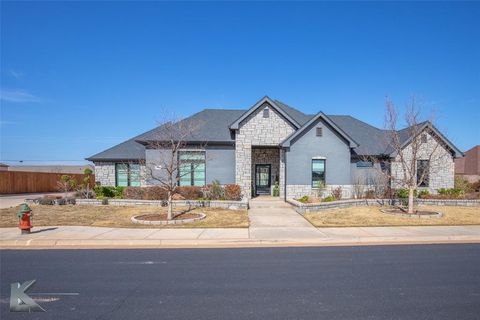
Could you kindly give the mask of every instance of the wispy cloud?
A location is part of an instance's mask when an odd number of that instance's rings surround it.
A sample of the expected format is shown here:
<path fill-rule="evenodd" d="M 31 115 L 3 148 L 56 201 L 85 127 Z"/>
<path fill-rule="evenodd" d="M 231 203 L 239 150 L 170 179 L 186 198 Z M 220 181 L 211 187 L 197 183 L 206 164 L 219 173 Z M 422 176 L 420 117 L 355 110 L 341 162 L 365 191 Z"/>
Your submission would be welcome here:
<path fill-rule="evenodd" d="M 2 127 L 6 125 L 11 125 L 18 124 L 16 123 L 18 122 L 14 121 L 0 120 L 0 127 Z"/>
<path fill-rule="evenodd" d="M 24 74 L 20 72 L 14 70 L 10 70 L 10 74 L 13 78 L 18 79 L 22 78 Z"/>
<path fill-rule="evenodd" d="M 15 89 L 17 90 L 7 90 L 4 89 L 0 90 L 0 98 L 2 101 L 18 103 L 33 102 L 41 102 L 42 100 L 41 98 L 30 93 L 25 90 Z"/>

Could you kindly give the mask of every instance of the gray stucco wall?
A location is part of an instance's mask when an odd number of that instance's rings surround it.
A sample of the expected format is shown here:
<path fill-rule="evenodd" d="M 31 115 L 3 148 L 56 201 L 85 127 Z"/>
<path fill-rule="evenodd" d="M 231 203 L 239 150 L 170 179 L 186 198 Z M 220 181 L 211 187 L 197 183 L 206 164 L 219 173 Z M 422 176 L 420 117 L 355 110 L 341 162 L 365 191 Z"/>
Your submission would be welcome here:
<path fill-rule="evenodd" d="M 232 146 L 206 146 L 206 184 L 210 184 L 214 179 L 219 180 L 221 184 L 231 184 L 235 183 L 235 148 Z M 162 162 L 161 159 L 170 159 L 171 150 L 146 149 L 146 165 L 151 167 L 154 164 L 158 164 Z M 148 178 L 148 169 L 147 172 L 147 180 L 147 185 L 157 184 L 155 182 Z M 161 173 L 161 170 L 157 171 L 157 173 Z M 191 149 L 195 151 L 199 149 Z"/>
<path fill-rule="evenodd" d="M 207 184 L 211 183 L 215 179 L 219 180 L 221 184 L 235 184 L 235 150 L 234 146 L 207 146 L 206 157 L 206 180 Z"/>
<path fill-rule="evenodd" d="M 350 163 L 350 149 L 348 143 L 341 137 L 329 126 L 320 119 L 313 124 L 303 135 L 293 142 L 290 148 L 286 153 L 287 181 L 287 185 L 311 185 L 311 180 L 312 176 L 311 169 L 312 158 L 319 157 L 324 157 L 326 160 L 326 185 L 346 185 L 351 184 Z M 316 129 L 319 125 L 323 128 L 323 136 L 319 137 L 316 136 Z"/>

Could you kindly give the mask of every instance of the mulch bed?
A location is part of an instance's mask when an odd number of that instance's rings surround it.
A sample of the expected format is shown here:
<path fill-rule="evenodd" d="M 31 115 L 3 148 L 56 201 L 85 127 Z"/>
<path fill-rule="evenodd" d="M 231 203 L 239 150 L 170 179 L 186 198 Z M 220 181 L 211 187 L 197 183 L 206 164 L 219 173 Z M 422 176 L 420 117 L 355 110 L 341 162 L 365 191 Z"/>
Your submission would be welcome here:
<path fill-rule="evenodd" d="M 137 220 L 150 221 L 167 221 L 167 214 L 144 214 L 146 215 L 142 215 L 135 217 Z M 200 217 L 200 215 L 195 213 L 185 213 L 183 214 L 179 214 L 175 216 L 172 220 L 178 220 L 191 219 Z"/>

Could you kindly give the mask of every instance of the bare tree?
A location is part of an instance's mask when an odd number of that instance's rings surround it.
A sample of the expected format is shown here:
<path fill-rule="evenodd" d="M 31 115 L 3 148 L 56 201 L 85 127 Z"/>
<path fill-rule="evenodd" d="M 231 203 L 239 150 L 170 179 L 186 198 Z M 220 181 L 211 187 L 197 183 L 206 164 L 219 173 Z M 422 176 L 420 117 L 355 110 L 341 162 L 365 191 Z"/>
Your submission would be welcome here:
<path fill-rule="evenodd" d="M 167 201 L 168 207 L 167 220 L 174 219 L 173 212 L 172 196 L 176 193 L 181 178 L 187 175 L 191 175 L 199 166 L 205 165 L 205 161 L 196 161 L 192 158 L 187 167 L 180 157 L 180 153 L 185 150 L 192 151 L 195 157 L 195 151 L 200 155 L 205 149 L 207 143 L 198 141 L 196 133 L 203 124 L 198 121 L 194 122 L 181 119 L 172 114 L 164 112 L 162 119 L 159 123 L 159 129 L 152 135 L 147 137 L 145 143 L 147 149 L 151 149 L 159 151 L 154 161 L 149 163 L 145 163 L 145 170 L 143 173 L 145 180 L 162 188 L 167 192 Z M 195 141 L 195 143 L 189 143 L 189 141 Z"/>
<path fill-rule="evenodd" d="M 445 144 L 442 139 L 435 134 L 432 123 L 433 117 L 426 121 L 420 122 L 420 113 L 421 109 L 413 97 L 408 104 L 406 110 L 404 117 L 406 128 L 399 130 L 399 124 L 398 113 L 393 103 L 389 100 L 386 101 L 386 107 L 385 120 L 386 144 L 390 157 L 386 157 L 382 159 L 375 157 L 369 157 L 369 160 L 377 163 L 379 178 L 381 177 L 382 181 L 388 181 L 389 185 L 395 188 L 404 188 L 408 189 L 408 213 L 414 213 L 414 197 L 417 189 L 430 179 L 429 177 L 435 175 L 441 168 L 446 156 L 450 156 L 444 150 Z"/>

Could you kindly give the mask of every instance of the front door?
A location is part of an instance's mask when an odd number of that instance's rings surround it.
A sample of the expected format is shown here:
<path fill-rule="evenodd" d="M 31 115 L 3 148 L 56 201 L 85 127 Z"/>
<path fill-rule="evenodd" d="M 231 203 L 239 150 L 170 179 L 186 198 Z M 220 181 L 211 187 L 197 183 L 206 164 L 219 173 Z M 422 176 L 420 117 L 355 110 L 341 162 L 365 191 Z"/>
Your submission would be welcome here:
<path fill-rule="evenodd" d="M 255 185 L 256 195 L 263 194 L 270 194 L 271 179 L 271 165 L 269 164 L 256 164 L 255 167 Z"/>

